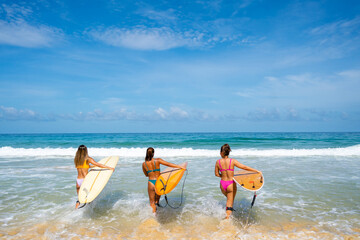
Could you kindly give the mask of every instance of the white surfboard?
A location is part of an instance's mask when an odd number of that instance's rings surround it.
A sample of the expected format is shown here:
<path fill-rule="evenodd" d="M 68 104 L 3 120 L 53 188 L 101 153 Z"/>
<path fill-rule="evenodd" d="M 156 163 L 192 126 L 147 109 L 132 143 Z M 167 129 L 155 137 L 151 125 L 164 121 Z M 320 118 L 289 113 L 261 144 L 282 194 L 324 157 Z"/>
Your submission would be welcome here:
<path fill-rule="evenodd" d="M 88 203 L 93 201 L 101 192 L 106 185 L 111 176 L 113 172 L 112 170 L 106 168 L 94 167 L 89 172 L 86 176 L 81 186 L 79 191 L 78 198 L 80 203 Z M 113 156 L 102 159 L 98 162 L 110 167 L 115 168 L 119 159 L 119 156 Z"/>

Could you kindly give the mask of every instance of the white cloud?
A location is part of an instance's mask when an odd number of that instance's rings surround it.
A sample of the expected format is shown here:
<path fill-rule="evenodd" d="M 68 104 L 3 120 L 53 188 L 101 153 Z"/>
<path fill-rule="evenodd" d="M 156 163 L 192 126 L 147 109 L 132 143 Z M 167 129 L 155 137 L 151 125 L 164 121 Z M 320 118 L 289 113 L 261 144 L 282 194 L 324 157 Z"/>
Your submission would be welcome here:
<path fill-rule="evenodd" d="M 130 120 L 142 120 L 143 117 L 136 113 L 129 111 L 125 108 L 123 108 L 110 112 L 104 112 L 104 111 L 100 109 L 96 109 L 92 111 L 88 112 L 80 112 L 73 114 L 70 113 L 66 114 L 62 114 L 57 117 L 57 118 L 66 120 L 83 121 L 109 121 Z"/>
<path fill-rule="evenodd" d="M 186 111 L 181 109 L 177 107 L 171 107 L 171 109 L 170 110 L 172 115 L 182 118 L 188 118 L 189 116 L 189 115 Z"/>
<path fill-rule="evenodd" d="M 149 18 L 154 18 L 161 27 L 155 27 L 137 26 L 129 28 L 121 28 L 113 26 L 105 28 L 101 27 L 95 28 L 91 28 L 84 33 L 95 40 L 100 41 L 112 46 L 140 50 L 155 50 L 159 51 L 182 47 L 191 48 L 210 48 L 218 44 L 223 44 L 228 43 L 236 45 L 250 45 L 263 41 L 264 37 L 248 36 L 244 36 L 240 28 L 248 22 L 248 19 L 242 18 L 241 19 L 235 18 L 221 18 L 210 21 L 206 21 L 199 23 L 188 25 L 184 23 L 187 27 L 183 26 L 177 22 L 174 16 L 167 12 L 159 12 L 147 10 L 145 15 Z M 179 30 L 181 29 L 192 29 L 190 30 Z"/>
<path fill-rule="evenodd" d="M 291 106 L 276 108 L 260 108 L 253 111 L 248 112 L 244 119 L 249 121 L 266 122 L 303 122 L 314 121 L 321 122 L 337 120 L 351 120 L 346 112 L 342 111 L 326 110 L 320 110 L 316 108 L 308 108 L 298 109 Z M 352 116 L 353 120 L 357 117 Z"/>
<path fill-rule="evenodd" d="M 245 8 L 250 5 L 253 1 L 254 0 L 241 0 L 243 1 L 239 1 L 238 4 L 239 4 L 238 7 L 242 9 L 243 8 Z"/>
<path fill-rule="evenodd" d="M 25 6 L 20 6 L 16 4 L 12 4 L 11 6 L 6 4 L 2 4 L 0 9 L 0 13 L 2 11 L 6 13 L 7 18 L 17 21 L 22 21 L 24 16 L 29 16 L 33 11 L 29 8 L 23 7 Z"/>
<path fill-rule="evenodd" d="M 178 33 L 169 28 L 165 27 L 159 28 L 147 28 L 140 26 L 135 28 L 130 29 L 122 28 L 110 27 L 104 30 L 100 29 L 95 30 L 95 29 L 88 31 L 88 34 L 96 40 L 98 40 L 110 45 L 118 47 L 123 47 L 132 49 L 143 50 L 166 50 L 168 49 L 186 46 L 188 47 L 195 46 L 200 39 L 197 35 L 189 32 L 185 33 Z"/>
<path fill-rule="evenodd" d="M 123 101 L 123 99 L 114 97 L 110 98 L 109 98 L 102 100 L 104 101 L 101 101 L 102 104 L 109 105 L 113 105 L 115 106 L 122 103 Z"/>
<path fill-rule="evenodd" d="M 353 69 L 325 76 L 320 76 L 315 74 L 309 73 L 280 76 L 266 76 L 263 81 L 252 87 L 235 91 L 234 92 L 237 96 L 247 98 L 256 99 L 256 103 L 260 106 L 266 107 L 275 106 L 283 107 L 290 105 L 305 108 L 332 109 L 340 110 L 345 107 L 359 104 L 360 96 L 358 93 L 358 89 L 360 89 L 360 71 Z"/>
<path fill-rule="evenodd" d="M 92 111 L 86 112 L 55 114 L 50 114 L 44 115 L 29 109 L 18 109 L 11 107 L 0 106 L 0 120 L 9 121 L 54 121 L 59 120 L 82 121 L 119 121 L 123 120 L 134 121 L 156 121 L 160 120 L 171 121 L 178 121 L 196 119 L 205 121 L 210 119 L 207 113 L 194 110 L 192 114 L 178 107 L 171 107 L 168 111 L 160 107 L 154 110 L 155 113 L 142 113 L 129 110 L 125 107 L 111 111 L 104 111 L 100 109 L 96 109 Z"/>
<path fill-rule="evenodd" d="M 313 82 L 317 82 L 319 80 L 315 77 L 310 75 L 311 74 L 306 73 L 305 74 L 293 75 L 289 75 L 285 76 L 284 81 L 289 82 L 287 83 L 304 84 Z"/>
<path fill-rule="evenodd" d="M 340 76 L 352 79 L 356 79 L 356 80 L 360 81 L 360 70 L 346 70 L 348 71 L 343 71 L 337 74 Z"/>
<path fill-rule="evenodd" d="M 20 110 L 13 107 L 10 107 L 0 106 L 0 120 L 6 120 L 15 121 L 19 120 L 34 121 L 44 121 L 53 120 L 49 118 L 41 115 L 41 114 L 35 112 L 35 111 L 27 109 L 20 109 Z"/>
<path fill-rule="evenodd" d="M 197 0 L 194 2 L 201 5 L 205 8 L 208 8 L 212 9 L 216 11 L 220 11 L 221 9 L 221 4 L 222 0 Z"/>
<path fill-rule="evenodd" d="M 271 76 L 267 76 L 263 78 L 267 80 L 267 81 L 274 82 L 278 81 L 279 79 L 275 77 Z"/>
<path fill-rule="evenodd" d="M 152 20 L 155 20 L 163 23 L 164 22 L 172 22 L 178 19 L 177 18 L 177 17 L 174 9 L 169 9 L 165 11 L 161 11 L 152 9 L 153 8 L 149 8 L 147 9 L 143 9 L 139 11 L 140 14 Z"/>
<path fill-rule="evenodd" d="M 166 120 L 176 120 L 187 119 L 190 117 L 189 113 L 182 109 L 177 107 L 171 107 L 169 112 L 163 109 L 164 108 L 159 108 L 155 110 L 155 112 L 161 119 Z"/>
<path fill-rule="evenodd" d="M 354 34 L 359 35 L 358 28 L 359 30 L 360 22 L 360 16 L 358 16 L 353 19 L 349 20 L 344 19 L 330 23 L 328 23 L 312 29 L 309 31 L 313 34 L 320 35 L 330 35 L 334 36 L 336 35 L 340 37 L 344 35 L 349 35 Z"/>
<path fill-rule="evenodd" d="M 246 120 L 253 121 L 277 121 L 281 119 L 281 114 L 279 109 L 267 109 L 263 108 L 261 109 L 256 109 L 258 110 L 248 112 L 248 114 L 244 117 Z"/>
<path fill-rule="evenodd" d="M 333 58 L 337 58 L 341 57 L 346 54 L 352 53 L 354 50 L 359 49 L 360 34 L 359 30 L 360 26 L 360 15 L 352 19 L 344 19 L 319 26 L 310 30 L 310 34 L 315 37 L 317 42 L 318 46 L 324 48 L 323 54 Z"/>
<path fill-rule="evenodd" d="M 45 47 L 49 46 L 62 39 L 63 35 L 62 31 L 54 27 L 43 25 L 35 25 L 27 22 L 25 18 L 32 13 L 32 10 L 27 8 L 16 5 L 9 6 L 4 4 L 0 8 L 5 14 L 5 19 L 0 19 L 0 44 L 10 45 L 24 47 Z"/>
<path fill-rule="evenodd" d="M 168 115 L 166 111 L 164 109 L 160 108 L 159 108 L 155 110 L 155 113 L 159 115 L 160 117 L 160 118 L 164 119 L 167 118 L 167 114 Z"/>
<path fill-rule="evenodd" d="M 160 107 L 154 110 L 155 116 L 153 113 L 147 114 L 149 113 L 142 113 L 131 111 L 125 108 L 123 108 L 109 112 L 105 112 L 102 110 L 98 109 L 88 112 L 80 112 L 73 114 L 66 114 L 58 115 L 57 118 L 60 119 L 78 121 L 118 121 L 122 120 L 139 121 L 155 121 L 160 120 L 173 121 L 184 120 L 197 117 L 198 116 L 190 116 L 190 114 L 184 110 L 180 108 L 176 107 L 171 107 L 168 111 Z"/>
<path fill-rule="evenodd" d="M 55 121 L 59 120 L 92 122 L 93 121 L 102 121 L 106 122 L 113 121 L 144 121 L 148 122 L 159 121 L 190 121 L 194 120 L 207 122 L 212 121 L 236 121 L 241 120 L 263 122 L 316 121 L 346 120 L 357 119 L 356 114 L 350 113 L 350 115 L 345 111 L 329 110 L 325 110 L 317 108 L 304 108 L 298 109 L 293 106 L 261 108 L 251 111 L 246 114 L 232 114 L 224 116 L 209 113 L 201 110 L 193 109 L 190 113 L 178 107 L 171 107 L 168 111 L 160 107 L 154 110 L 155 114 L 151 113 L 138 113 L 122 108 L 114 111 L 108 112 L 98 109 L 89 112 L 85 112 L 58 114 L 52 114 L 44 115 L 28 109 L 17 109 L 13 107 L 8 107 L 0 106 L 0 121 Z"/>
<path fill-rule="evenodd" d="M 311 109 L 307 109 L 306 112 L 308 112 L 310 115 L 310 120 L 321 121 L 330 121 L 334 119 L 348 120 L 355 119 L 357 118 L 354 116 L 349 116 L 349 114 L 343 111 L 335 111 L 327 110 Z"/>
<path fill-rule="evenodd" d="M 4 44 L 17 46 L 24 47 L 45 47 L 49 46 L 58 40 L 61 33 L 57 30 L 53 28 L 45 26 L 31 26 L 25 22 L 19 23 L 13 23 L 0 20 L 0 44 Z"/>
<path fill-rule="evenodd" d="M 248 98 L 252 97 L 252 93 L 249 91 L 240 91 L 235 94 L 237 95 L 244 98 Z"/>

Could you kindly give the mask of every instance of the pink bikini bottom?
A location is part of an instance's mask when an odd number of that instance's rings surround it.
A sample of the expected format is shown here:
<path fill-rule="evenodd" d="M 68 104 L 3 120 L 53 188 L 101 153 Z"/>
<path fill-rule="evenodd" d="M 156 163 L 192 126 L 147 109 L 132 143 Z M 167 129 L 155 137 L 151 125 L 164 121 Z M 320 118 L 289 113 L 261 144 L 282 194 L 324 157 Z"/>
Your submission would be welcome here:
<path fill-rule="evenodd" d="M 233 184 L 235 182 L 233 180 L 229 181 L 220 180 L 220 183 L 224 190 L 226 191 L 229 185 Z"/>

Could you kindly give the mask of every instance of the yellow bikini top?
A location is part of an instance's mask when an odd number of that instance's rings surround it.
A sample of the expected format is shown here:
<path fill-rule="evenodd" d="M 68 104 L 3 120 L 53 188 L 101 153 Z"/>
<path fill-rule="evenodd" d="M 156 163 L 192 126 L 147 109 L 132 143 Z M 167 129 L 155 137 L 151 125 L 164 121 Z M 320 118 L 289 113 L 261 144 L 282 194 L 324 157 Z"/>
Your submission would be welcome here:
<path fill-rule="evenodd" d="M 76 168 L 90 168 L 90 164 L 89 166 L 88 161 L 86 158 L 83 164 L 84 165 L 76 166 Z"/>

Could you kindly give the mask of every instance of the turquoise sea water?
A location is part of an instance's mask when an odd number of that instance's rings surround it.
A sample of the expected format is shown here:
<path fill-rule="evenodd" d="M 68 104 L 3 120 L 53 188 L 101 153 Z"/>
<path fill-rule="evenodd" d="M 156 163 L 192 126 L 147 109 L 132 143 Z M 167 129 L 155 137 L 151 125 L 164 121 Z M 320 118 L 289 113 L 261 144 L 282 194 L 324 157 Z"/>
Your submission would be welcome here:
<path fill-rule="evenodd" d="M 356 238 L 360 236 L 360 133 L 154 133 L 140 134 L 0 134 L 0 237 L 8 239 L 41 238 L 58 239 L 78 238 L 83 239 L 104 238 L 141 239 L 147 236 L 159 239 L 251 239 L 258 238 L 279 239 L 296 238 L 309 239 Z M 174 163 L 188 162 L 188 173 L 184 190 L 184 203 L 179 209 L 163 208 L 159 209 L 157 216 L 153 216 L 148 203 L 147 188 L 147 179 L 142 173 L 141 164 L 144 160 L 146 147 L 155 147 L 155 156 Z M 263 171 L 266 183 L 259 193 L 254 208 L 249 212 L 252 193 L 239 189 L 234 204 L 236 211 L 230 221 L 223 220 L 225 216 L 225 199 L 219 188 L 219 178 L 214 176 L 214 164 L 219 157 L 219 148 L 225 143 L 230 144 L 232 151 L 230 156 L 247 165 Z M 104 190 L 93 203 L 81 210 L 73 210 L 76 199 L 75 185 L 76 173 L 73 162 L 76 149 L 81 143 L 88 146 L 90 156 L 97 161 L 109 155 L 118 155 L 120 159 L 115 172 Z M 174 206 L 180 202 L 181 190 L 180 185 L 167 197 Z M 249 215 L 249 226 L 245 225 Z"/>

